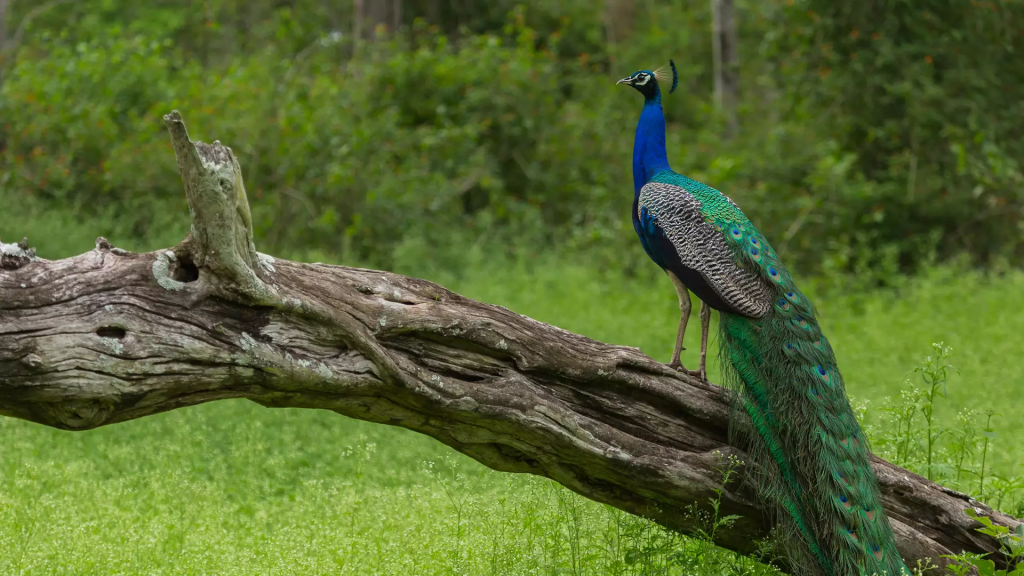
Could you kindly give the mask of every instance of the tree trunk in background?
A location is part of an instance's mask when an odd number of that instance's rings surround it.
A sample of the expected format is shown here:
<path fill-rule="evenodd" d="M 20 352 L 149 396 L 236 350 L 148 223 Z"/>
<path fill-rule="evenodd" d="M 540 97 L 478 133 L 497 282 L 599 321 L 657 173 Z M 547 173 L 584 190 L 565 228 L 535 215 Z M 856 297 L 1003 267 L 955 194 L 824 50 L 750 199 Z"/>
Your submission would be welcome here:
<path fill-rule="evenodd" d="M 0 0 L 0 88 L 2 88 L 5 80 L 5 70 L 9 64 L 6 53 L 7 35 L 7 13 L 12 0 Z M 5 146 L 5 134 L 0 130 L 0 151 L 4 150 Z"/>
<path fill-rule="evenodd" d="M 739 96 L 738 59 L 737 49 L 738 43 L 735 10 L 733 0 L 711 0 L 713 19 L 713 45 L 716 105 L 727 115 L 726 137 L 731 138 L 737 134 L 738 130 L 737 108 Z"/>
<path fill-rule="evenodd" d="M 624 41 L 632 33 L 635 11 L 635 0 L 604 0 L 604 21 L 606 29 L 607 40 L 610 45 L 617 45 Z"/>
<path fill-rule="evenodd" d="M 10 3 L 10 0 L 0 0 L 0 57 L 2 57 L 6 43 L 7 36 L 6 35 L 6 24 L 8 7 Z M 0 60 L 0 66 L 6 64 Z"/>
<path fill-rule="evenodd" d="M 401 9 L 402 0 L 355 0 L 354 5 L 355 10 L 354 19 L 354 37 L 361 40 L 372 41 L 376 39 L 376 29 L 379 25 L 383 25 L 388 33 L 394 33 L 398 28 L 401 22 Z"/>

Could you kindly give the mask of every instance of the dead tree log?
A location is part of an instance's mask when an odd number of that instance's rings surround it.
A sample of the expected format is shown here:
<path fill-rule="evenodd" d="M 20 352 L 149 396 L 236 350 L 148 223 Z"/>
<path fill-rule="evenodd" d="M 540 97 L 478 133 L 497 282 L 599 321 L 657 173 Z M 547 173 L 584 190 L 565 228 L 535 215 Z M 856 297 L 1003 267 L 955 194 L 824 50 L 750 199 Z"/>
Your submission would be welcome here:
<path fill-rule="evenodd" d="M 285 261 L 256 253 L 240 165 L 228 147 L 190 142 L 179 114 L 166 116 L 192 216 L 192 233 L 176 247 L 145 254 L 128 253 L 99 238 L 93 251 L 57 262 L 40 259 L 24 244 L 4 244 L 0 250 L 0 413 L 67 430 L 83 430 L 218 399 L 243 397 L 265 406 L 319 408 L 360 419 L 408 428 L 431 436 L 497 470 L 544 475 L 585 496 L 689 533 L 695 528 L 681 511 L 694 502 L 705 502 L 721 481 L 717 467 L 721 454 L 745 455 L 727 444 L 728 401 L 720 387 L 677 374 L 633 348 L 608 345 L 547 325 L 499 307 L 470 300 L 429 282 L 380 271 Z M 996 551 L 998 543 L 973 531 L 978 525 L 961 512 L 971 506 L 1003 526 L 1015 526 L 1019 521 L 877 458 L 873 460 L 902 553 L 910 563 L 963 550 L 984 553 Z M 742 517 L 717 543 L 745 554 L 769 531 L 755 496 L 743 484 L 727 487 L 721 512 Z"/>

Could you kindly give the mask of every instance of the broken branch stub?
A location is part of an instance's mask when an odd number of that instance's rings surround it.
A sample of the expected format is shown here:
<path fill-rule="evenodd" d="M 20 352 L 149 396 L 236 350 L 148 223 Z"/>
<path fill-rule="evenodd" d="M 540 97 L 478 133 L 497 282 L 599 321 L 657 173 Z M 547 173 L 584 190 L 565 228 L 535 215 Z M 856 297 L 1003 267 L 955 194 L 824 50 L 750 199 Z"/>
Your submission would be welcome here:
<path fill-rule="evenodd" d="M 133 255 L 100 238 L 93 251 L 57 262 L 37 259 L 26 246 L 2 244 L 0 275 L 0 413 L 68 430 L 87 429 L 223 398 L 245 398 L 265 406 L 316 408 L 425 433 L 497 470 L 532 473 L 550 478 L 580 494 L 689 534 L 698 529 L 686 507 L 707 502 L 721 482 L 719 467 L 724 454 L 744 459 L 743 451 L 727 445 L 729 406 L 723 389 L 677 373 L 632 348 L 608 345 L 453 293 L 433 283 L 379 271 L 277 260 L 256 254 L 238 162 L 226 147 L 190 143 L 179 114 L 166 117 L 193 215 L 193 233 L 177 248 Z M 941 554 L 996 552 L 999 543 L 973 530 L 981 525 L 962 513 L 968 506 L 1012 529 L 1019 521 L 877 458 L 872 460 L 903 557 L 912 565 L 921 558 L 942 565 Z M 716 541 L 720 546 L 750 555 L 769 531 L 755 492 L 738 483 L 721 494 L 721 514 L 737 514 L 738 521 Z"/>
<path fill-rule="evenodd" d="M 208 270 L 218 280 L 217 287 L 247 296 L 257 303 L 268 300 L 272 291 L 260 278 L 261 263 L 252 238 L 252 223 L 240 166 L 231 149 L 216 141 L 212 144 L 191 141 L 179 112 L 175 110 L 163 117 L 168 129 L 183 182 L 192 220 L 188 251 L 193 262 L 178 264 L 185 267 L 193 265 L 199 270 Z M 168 269 L 179 255 L 172 256 L 165 254 Z"/>
<path fill-rule="evenodd" d="M 37 257 L 34 249 L 29 247 L 27 238 L 23 238 L 19 243 L 6 244 L 0 241 L 0 270 L 14 270 L 37 259 Z"/>

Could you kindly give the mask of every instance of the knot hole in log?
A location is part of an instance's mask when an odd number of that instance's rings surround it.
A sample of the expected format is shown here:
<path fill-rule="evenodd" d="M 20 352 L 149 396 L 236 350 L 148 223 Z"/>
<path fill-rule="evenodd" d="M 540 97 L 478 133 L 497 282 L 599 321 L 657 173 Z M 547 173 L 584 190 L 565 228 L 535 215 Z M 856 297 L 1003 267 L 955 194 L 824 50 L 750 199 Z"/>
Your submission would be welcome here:
<path fill-rule="evenodd" d="M 126 337 L 127 333 L 124 328 L 116 326 L 102 326 L 96 330 L 96 334 L 101 337 L 122 340 Z"/>
<path fill-rule="evenodd" d="M 169 273 L 172 279 L 178 282 L 185 283 L 196 282 L 199 278 L 199 269 L 193 261 L 191 255 L 187 254 L 183 255 L 170 263 L 169 268 Z"/>

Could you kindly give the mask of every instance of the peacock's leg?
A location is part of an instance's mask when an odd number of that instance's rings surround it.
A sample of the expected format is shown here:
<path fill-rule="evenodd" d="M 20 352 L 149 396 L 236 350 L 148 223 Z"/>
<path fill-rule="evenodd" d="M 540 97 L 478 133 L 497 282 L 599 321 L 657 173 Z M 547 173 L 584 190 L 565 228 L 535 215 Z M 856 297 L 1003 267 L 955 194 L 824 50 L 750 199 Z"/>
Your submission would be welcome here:
<path fill-rule="evenodd" d="M 695 371 L 687 371 L 691 375 L 699 377 L 701 381 L 707 381 L 706 374 L 706 368 L 707 346 L 708 336 L 710 321 L 711 309 L 709 305 L 702 301 L 700 312 L 701 328 L 701 347 L 700 354 L 699 369 Z"/>
<path fill-rule="evenodd" d="M 691 303 L 688 290 L 685 286 L 672 272 L 668 271 L 667 273 L 673 284 L 677 292 L 681 314 L 675 346 L 672 359 L 668 366 L 671 368 L 682 371 L 686 371 L 680 360 L 681 351 L 685 349 L 683 346 L 683 340 L 691 309 Z"/>

